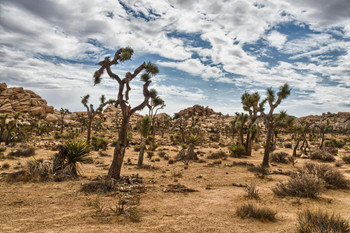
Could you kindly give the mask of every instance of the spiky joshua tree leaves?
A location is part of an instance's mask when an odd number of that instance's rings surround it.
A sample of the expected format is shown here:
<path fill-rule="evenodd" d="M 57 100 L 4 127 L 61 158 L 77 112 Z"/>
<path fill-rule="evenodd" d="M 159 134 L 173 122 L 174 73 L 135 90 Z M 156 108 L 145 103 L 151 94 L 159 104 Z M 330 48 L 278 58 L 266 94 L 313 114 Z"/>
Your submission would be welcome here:
<path fill-rule="evenodd" d="M 99 84 L 102 80 L 102 75 L 105 70 L 109 77 L 117 82 L 118 86 L 118 93 L 116 102 L 116 106 L 120 106 L 122 114 L 122 120 L 120 128 L 118 140 L 115 146 L 113 158 L 108 174 L 108 178 L 120 179 L 121 169 L 127 144 L 127 135 L 130 118 L 134 113 L 143 109 L 149 101 L 150 95 L 148 88 L 151 82 L 151 77 L 158 73 L 158 67 L 150 62 L 142 64 L 133 71 L 133 73 L 127 72 L 124 79 L 121 78 L 112 71 L 111 67 L 125 61 L 130 60 L 134 52 L 132 48 L 128 47 L 117 50 L 112 60 L 107 56 L 103 61 L 99 62 L 100 68 L 94 73 L 94 81 L 95 85 Z M 141 81 L 143 81 L 143 92 L 144 100 L 136 106 L 132 108 L 129 102 L 130 82 L 143 71 L 146 71 L 141 76 Z"/>

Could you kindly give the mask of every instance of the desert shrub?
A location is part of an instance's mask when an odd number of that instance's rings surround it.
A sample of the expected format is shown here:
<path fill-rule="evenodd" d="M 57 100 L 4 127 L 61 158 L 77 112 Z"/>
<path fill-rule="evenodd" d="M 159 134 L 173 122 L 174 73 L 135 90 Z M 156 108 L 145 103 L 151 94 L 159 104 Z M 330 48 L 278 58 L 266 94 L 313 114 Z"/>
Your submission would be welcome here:
<path fill-rule="evenodd" d="M 1 168 L 2 166 L 2 169 L 9 169 L 10 168 L 10 164 L 9 163 L 6 163 L 2 164 Z"/>
<path fill-rule="evenodd" d="M 74 138 L 78 137 L 78 133 L 74 132 L 67 132 L 69 133 L 65 133 L 61 135 L 61 139 L 62 138 L 66 140 L 70 139 L 74 139 Z"/>
<path fill-rule="evenodd" d="M 92 137 L 91 142 L 92 149 L 96 151 L 99 151 L 100 149 L 105 150 L 106 150 L 106 149 L 108 145 L 108 140 L 102 137 Z"/>
<path fill-rule="evenodd" d="M 288 142 L 286 143 L 284 143 L 284 147 L 287 148 L 292 148 L 292 143 Z"/>
<path fill-rule="evenodd" d="M 265 207 L 259 207 L 255 205 L 250 203 L 247 203 L 240 206 L 236 209 L 236 213 L 239 217 L 244 218 L 253 218 L 257 219 L 261 221 L 275 221 L 276 219 L 276 217 L 275 217 L 277 213 L 273 210 L 269 208 Z"/>
<path fill-rule="evenodd" d="M 173 159 L 169 159 L 168 162 L 168 164 L 174 164 L 174 160 Z"/>
<path fill-rule="evenodd" d="M 350 187 L 350 183 L 344 176 L 341 172 L 335 169 L 330 166 L 325 164 L 320 164 L 308 163 L 304 165 L 303 169 L 299 171 L 302 172 L 316 176 L 324 181 L 327 188 L 335 188 L 333 189 L 341 188 L 345 189 Z"/>
<path fill-rule="evenodd" d="M 337 156 L 338 152 L 338 149 L 334 147 L 324 147 L 323 149 L 329 153 L 335 156 Z"/>
<path fill-rule="evenodd" d="M 220 134 L 210 134 L 209 137 L 210 140 L 214 142 L 219 142 L 220 140 Z"/>
<path fill-rule="evenodd" d="M 93 181 L 89 183 L 82 184 L 80 191 L 86 194 L 101 193 L 106 193 L 114 191 L 116 187 L 115 186 L 112 181 L 96 180 L 98 181 Z"/>
<path fill-rule="evenodd" d="M 141 150 L 141 146 L 140 145 L 136 145 L 134 148 L 135 153 L 136 152 L 139 152 Z"/>
<path fill-rule="evenodd" d="M 251 163 L 239 161 L 240 162 L 233 161 L 232 166 L 240 166 L 251 167 L 255 167 L 255 165 Z"/>
<path fill-rule="evenodd" d="M 147 157 L 148 159 L 152 159 L 153 155 L 154 157 L 154 152 L 152 151 L 147 151 Z"/>
<path fill-rule="evenodd" d="M 4 146 L 0 146 L 0 152 L 2 152 L 6 151 L 6 147 Z"/>
<path fill-rule="evenodd" d="M 319 209 L 313 211 L 308 209 L 298 213 L 298 219 L 297 217 L 298 222 L 297 231 L 299 233 L 314 233 L 318 232 L 323 233 L 341 233 L 350 232 L 350 223 L 346 220 L 342 218 L 338 215 L 330 214 Z"/>
<path fill-rule="evenodd" d="M 343 156 L 342 159 L 346 164 L 350 164 L 350 156 Z"/>
<path fill-rule="evenodd" d="M 117 139 L 112 141 L 111 146 L 115 147 L 117 144 L 118 140 Z"/>
<path fill-rule="evenodd" d="M 292 174 L 291 178 L 287 181 L 285 182 L 281 182 L 275 186 L 272 190 L 276 195 L 281 196 L 293 196 L 300 197 L 317 198 L 324 190 L 324 181 L 315 175 L 314 174 L 302 173 L 299 172 Z"/>
<path fill-rule="evenodd" d="M 327 141 L 325 142 L 325 146 L 327 147 L 342 148 L 346 143 L 345 141 L 333 139 L 329 141 Z"/>
<path fill-rule="evenodd" d="M 245 148 L 244 146 L 240 144 L 235 144 L 237 145 L 230 145 L 228 148 L 230 152 L 230 155 L 233 157 L 240 157 L 244 155 L 245 155 L 246 151 L 245 152 Z"/>
<path fill-rule="evenodd" d="M 57 139 L 55 140 L 60 139 L 62 138 L 62 134 L 59 133 L 61 132 L 55 131 L 54 135 L 54 139 Z"/>
<path fill-rule="evenodd" d="M 148 149 L 152 151 L 154 151 L 160 146 L 155 142 L 153 142 L 149 147 Z"/>
<path fill-rule="evenodd" d="M 101 151 L 100 150 L 98 154 L 99 154 L 99 156 L 103 157 L 107 157 L 110 155 Z"/>
<path fill-rule="evenodd" d="M 217 151 L 219 152 L 215 152 L 208 156 L 207 159 L 223 159 L 227 158 L 227 154 L 223 151 Z"/>
<path fill-rule="evenodd" d="M 325 162 L 331 162 L 335 161 L 335 159 L 333 155 L 324 150 L 319 150 L 312 152 L 310 156 L 310 159 L 315 160 L 319 160 Z"/>
<path fill-rule="evenodd" d="M 252 199 L 256 199 L 256 200 L 260 198 L 259 195 L 259 191 L 256 187 L 255 184 L 251 183 L 253 184 L 247 186 L 245 190 L 247 194 L 247 196 L 246 194 L 247 198 Z"/>
<path fill-rule="evenodd" d="M 38 160 L 34 159 L 27 162 L 25 169 L 17 172 L 11 173 L 6 176 L 5 181 L 9 183 L 20 182 L 38 182 L 47 181 L 51 179 L 52 171 L 50 162 L 40 159 Z"/>
<path fill-rule="evenodd" d="M 249 166 L 247 170 L 256 174 L 256 176 L 259 176 L 257 177 L 264 179 L 262 178 L 266 178 L 264 177 L 269 174 L 269 170 L 265 167 L 261 166 Z"/>
<path fill-rule="evenodd" d="M 35 148 L 27 145 L 22 145 L 21 147 L 14 151 L 12 151 L 8 154 L 9 156 L 22 157 L 26 157 L 33 156 L 35 153 Z"/>
<path fill-rule="evenodd" d="M 270 155 L 270 162 L 281 163 L 289 163 L 289 157 L 288 153 L 284 152 L 275 152 Z"/>
<path fill-rule="evenodd" d="M 65 142 L 66 153 L 65 156 L 66 161 L 66 165 L 65 169 L 69 169 L 72 176 L 77 176 L 78 174 L 78 165 L 79 163 L 83 163 L 88 160 L 89 147 L 87 143 L 84 139 L 74 138 L 76 139 L 69 140 Z"/>
<path fill-rule="evenodd" d="M 164 158 L 166 156 L 166 152 L 162 151 L 159 151 L 157 155 L 161 158 Z"/>

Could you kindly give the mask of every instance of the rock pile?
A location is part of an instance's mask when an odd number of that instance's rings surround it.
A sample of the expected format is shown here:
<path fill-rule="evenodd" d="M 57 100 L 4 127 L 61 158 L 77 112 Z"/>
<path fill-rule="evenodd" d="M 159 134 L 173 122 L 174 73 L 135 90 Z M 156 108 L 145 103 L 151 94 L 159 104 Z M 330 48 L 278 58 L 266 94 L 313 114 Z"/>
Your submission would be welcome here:
<path fill-rule="evenodd" d="M 10 88 L 7 87 L 6 83 L 0 83 L 0 114 L 6 113 L 12 114 L 16 112 L 25 113 L 29 113 L 35 116 L 45 117 L 49 114 L 54 114 L 54 109 L 52 106 L 48 106 L 46 100 L 43 99 L 38 95 L 32 91 L 28 90 L 24 90 L 22 87 Z"/>

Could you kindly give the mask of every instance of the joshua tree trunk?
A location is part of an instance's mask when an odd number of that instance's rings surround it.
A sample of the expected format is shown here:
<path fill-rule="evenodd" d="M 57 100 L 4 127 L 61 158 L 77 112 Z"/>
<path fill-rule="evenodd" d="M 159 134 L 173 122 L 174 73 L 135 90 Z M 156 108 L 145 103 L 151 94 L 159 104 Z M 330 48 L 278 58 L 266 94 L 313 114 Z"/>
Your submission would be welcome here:
<path fill-rule="evenodd" d="M 323 147 L 325 135 L 325 131 L 322 131 L 322 135 L 320 144 L 319 148 L 322 149 Z"/>
<path fill-rule="evenodd" d="M 141 168 L 143 164 L 144 152 L 146 145 L 146 143 L 144 139 L 142 137 L 142 141 L 141 143 L 139 155 L 138 162 L 138 167 Z"/>
<path fill-rule="evenodd" d="M 293 149 L 293 157 L 296 157 L 296 152 L 300 142 L 301 138 L 302 137 L 298 137 L 295 147 Z"/>
<path fill-rule="evenodd" d="M 108 176 L 108 178 L 113 178 L 119 180 L 120 178 L 121 170 L 125 153 L 125 152 L 127 145 L 127 139 L 128 129 L 129 125 L 130 115 L 124 115 L 119 134 L 119 137 L 116 145 L 114 150 L 113 159 L 112 163 L 109 169 Z"/>
<path fill-rule="evenodd" d="M 247 135 L 246 150 L 246 152 L 247 156 L 251 156 L 252 148 L 252 140 L 253 142 L 252 138 L 253 139 L 251 135 L 251 132 L 248 132 Z"/>
<path fill-rule="evenodd" d="M 92 121 L 92 117 L 90 116 L 89 116 L 87 130 L 87 142 L 90 146 L 91 136 Z"/>
<path fill-rule="evenodd" d="M 269 158 L 271 146 L 271 142 L 273 131 L 272 126 L 268 125 L 267 128 L 267 135 L 266 144 L 264 152 L 264 156 L 263 160 L 262 167 L 269 167 Z"/>

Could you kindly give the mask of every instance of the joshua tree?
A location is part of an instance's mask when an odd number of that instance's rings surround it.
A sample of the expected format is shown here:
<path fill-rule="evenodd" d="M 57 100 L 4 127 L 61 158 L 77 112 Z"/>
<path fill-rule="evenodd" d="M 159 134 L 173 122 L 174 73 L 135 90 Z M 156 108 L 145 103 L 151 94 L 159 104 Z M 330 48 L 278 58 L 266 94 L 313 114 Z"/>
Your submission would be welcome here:
<path fill-rule="evenodd" d="M 113 160 L 108 173 L 108 178 L 113 178 L 119 180 L 123 161 L 127 144 L 128 129 L 130 118 L 135 112 L 143 109 L 149 101 L 150 95 L 148 88 L 151 82 L 151 76 L 155 75 L 159 72 L 157 66 L 149 62 L 141 64 L 140 66 L 135 69 L 133 73 L 128 72 L 125 74 L 125 78 L 122 79 L 112 71 L 111 66 L 131 59 L 133 53 L 133 49 L 129 47 L 118 49 L 112 60 L 108 57 L 107 57 L 102 61 L 97 64 L 101 66 L 94 74 L 94 81 L 95 85 L 101 83 L 101 76 L 105 69 L 111 79 L 115 80 L 118 84 L 118 93 L 116 102 L 116 106 L 120 105 L 122 113 L 122 120 L 118 140 L 115 146 Z M 143 69 L 146 72 L 141 75 L 141 80 L 144 82 L 143 89 L 144 100 L 138 105 L 132 108 L 129 102 L 130 83 Z"/>
<path fill-rule="evenodd" d="M 282 100 L 287 98 L 290 93 L 290 88 L 288 84 L 283 84 L 285 85 L 281 86 L 279 91 L 277 94 L 277 99 L 276 101 L 275 91 L 272 90 L 272 88 L 268 88 L 267 91 L 267 96 L 259 105 L 259 111 L 264 118 L 265 120 L 265 124 L 267 131 L 266 142 L 263 161 L 262 163 L 262 167 L 269 167 L 269 157 L 271 150 L 271 142 L 273 138 L 274 129 L 276 125 L 276 120 L 273 114 L 274 111 L 277 107 L 282 101 Z M 267 101 L 268 103 L 270 108 L 268 112 L 267 113 L 263 112 L 265 111 L 264 106 Z"/>
<path fill-rule="evenodd" d="M 162 109 L 166 106 L 164 102 L 164 100 L 159 97 L 157 92 L 154 88 L 149 91 L 150 95 L 150 100 L 148 104 L 147 105 L 149 109 L 149 116 L 150 116 L 152 120 L 151 125 L 151 129 L 153 137 L 155 136 L 155 118 L 157 114 L 158 110 Z"/>
<path fill-rule="evenodd" d="M 8 114 L 2 114 L 4 115 L 0 115 L 0 144 L 1 144 L 4 133 L 5 132 L 6 120 L 8 116 Z"/>
<path fill-rule="evenodd" d="M 236 113 L 235 119 L 234 119 L 232 123 L 236 129 L 239 134 L 239 143 L 242 145 L 244 145 L 244 142 L 243 131 L 248 120 L 249 115 L 242 113 Z"/>
<path fill-rule="evenodd" d="M 114 100 L 110 100 L 106 102 L 105 96 L 103 94 L 100 98 L 101 103 L 100 104 L 99 106 L 95 111 L 92 103 L 88 107 L 88 102 L 90 95 L 88 94 L 83 97 L 82 98 L 82 103 L 85 107 L 87 110 L 88 119 L 87 130 L 87 143 L 90 144 L 91 132 L 92 122 L 94 118 L 96 115 L 101 113 L 103 109 L 106 105 L 111 104 L 115 102 Z"/>
<path fill-rule="evenodd" d="M 139 156 L 138 161 L 138 167 L 142 167 L 143 162 L 144 152 L 146 145 L 146 139 L 149 134 L 151 126 L 151 122 L 152 120 L 150 116 L 145 116 L 141 121 L 140 127 L 141 139 L 141 144 Z"/>
<path fill-rule="evenodd" d="M 325 134 L 333 129 L 333 128 L 330 124 L 329 119 L 327 119 L 326 123 L 316 124 L 313 128 L 313 133 L 318 129 L 321 135 L 321 139 L 319 147 L 321 150 L 323 147 L 325 136 Z"/>
<path fill-rule="evenodd" d="M 171 120 L 171 117 L 170 116 L 166 114 L 167 115 L 163 115 L 161 123 L 161 136 L 163 139 L 165 131 L 165 130 L 169 129 Z"/>
<path fill-rule="evenodd" d="M 5 145 L 7 145 L 11 142 L 11 138 L 12 132 L 13 130 L 19 127 L 18 122 L 19 116 L 20 118 L 20 113 L 18 112 L 16 112 L 13 117 L 14 119 L 7 123 L 6 125 L 7 137 L 6 135 Z"/>
<path fill-rule="evenodd" d="M 60 111 L 60 122 L 61 126 L 60 130 L 60 134 L 63 134 L 64 123 L 64 119 L 65 115 L 66 115 L 70 113 L 68 109 L 65 109 L 61 108 Z"/>
<path fill-rule="evenodd" d="M 246 154 L 251 157 L 252 148 L 252 144 L 253 140 L 252 135 L 252 130 L 255 123 L 258 117 L 258 112 L 259 108 L 258 107 L 258 103 L 260 99 L 260 95 L 256 92 L 252 94 L 246 92 L 242 95 L 241 100 L 243 107 L 243 109 L 249 113 L 249 119 L 247 123 L 247 129 L 248 127 L 246 142 L 245 146 L 246 150 Z"/>

